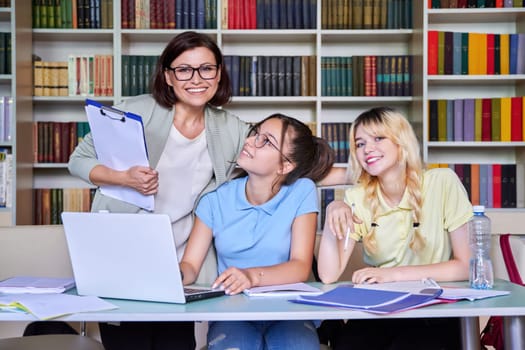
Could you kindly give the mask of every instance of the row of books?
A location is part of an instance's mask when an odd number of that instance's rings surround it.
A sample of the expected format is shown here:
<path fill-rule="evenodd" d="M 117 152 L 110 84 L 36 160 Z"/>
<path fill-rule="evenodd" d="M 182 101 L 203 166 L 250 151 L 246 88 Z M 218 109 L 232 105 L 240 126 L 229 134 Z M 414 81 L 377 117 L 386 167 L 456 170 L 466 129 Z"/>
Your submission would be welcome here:
<path fill-rule="evenodd" d="M 11 33 L 7 32 L 1 32 L 0 35 L 0 74 L 12 74 L 11 64 L 12 62 L 11 57 L 12 53 L 11 38 Z"/>
<path fill-rule="evenodd" d="M 457 32 L 430 30 L 427 32 L 428 38 L 428 74 L 449 75 L 466 75 L 525 74 L 525 33 L 489 33 Z"/>
<path fill-rule="evenodd" d="M 33 159 L 34 163 L 67 163 L 71 154 L 77 145 L 90 130 L 88 122 L 62 122 L 42 121 L 33 123 Z"/>
<path fill-rule="evenodd" d="M 488 208 L 521 208 L 525 207 L 524 190 L 525 164 L 511 164 L 429 164 L 429 167 L 448 167 L 455 171 L 465 188 L 473 205 L 483 205 Z"/>
<path fill-rule="evenodd" d="M 122 64 L 121 68 L 122 72 L 121 81 L 122 96 L 133 96 L 150 92 L 150 84 L 159 56 L 143 55 L 122 55 L 121 60 Z"/>
<path fill-rule="evenodd" d="M 309 56 L 228 56 L 224 56 L 224 63 L 230 76 L 234 96 L 305 96 L 302 94 L 310 94 L 315 91 L 315 57 Z"/>
<path fill-rule="evenodd" d="M 13 162 L 13 156 L 10 149 L 6 148 L 0 148 L 0 207 L 12 208 L 12 194 Z"/>
<path fill-rule="evenodd" d="M 525 142 L 525 96 L 515 97 L 474 98 L 449 100 L 442 99 L 438 100 L 429 100 L 429 141 L 489 141 L 512 142 Z"/>
<path fill-rule="evenodd" d="M 335 162 L 342 163 L 347 163 L 349 158 L 349 139 L 351 123 L 339 122 L 331 122 L 327 123 L 321 123 L 321 137 L 327 140 L 330 146 L 334 151 L 335 155 Z"/>
<path fill-rule="evenodd" d="M 217 28 L 217 0 L 121 0 L 121 25 L 123 29 L 212 29 Z"/>
<path fill-rule="evenodd" d="M 397 56 L 372 56 L 333 57 L 321 57 L 321 96 L 412 96 L 412 56 L 403 55 Z"/>
<path fill-rule="evenodd" d="M 525 0 L 428 0 L 428 8 L 489 8 L 501 8 L 524 7 L 525 5 Z"/>
<path fill-rule="evenodd" d="M 34 75 L 33 90 L 34 96 L 113 96 L 113 55 L 68 55 L 68 61 L 42 61 L 37 58 L 33 62 Z"/>
<path fill-rule="evenodd" d="M 33 224 L 39 225 L 62 224 L 61 215 L 62 211 L 75 212 L 89 212 L 95 191 L 95 188 L 37 188 L 33 190 Z"/>
<path fill-rule="evenodd" d="M 222 0 L 222 24 L 221 22 L 222 29 L 315 29 L 317 17 L 317 0 Z"/>
<path fill-rule="evenodd" d="M 321 24 L 323 29 L 409 29 L 413 27 L 412 14 L 412 0 L 323 0 L 321 3 Z"/>
<path fill-rule="evenodd" d="M 113 28 L 113 0 L 63 0 L 59 1 L 51 0 L 35 0 L 32 5 L 33 23 L 33 28 L 61 28 L 104 29 L 109 29 Z"/>
<path fill-rule="evenodd" d="M 11 127 L 13 119 L 12 110 L 13 99 L 12 96 L 0 96 L 0 142 L 6 143 L 12 141 L 12 132 Z"/>

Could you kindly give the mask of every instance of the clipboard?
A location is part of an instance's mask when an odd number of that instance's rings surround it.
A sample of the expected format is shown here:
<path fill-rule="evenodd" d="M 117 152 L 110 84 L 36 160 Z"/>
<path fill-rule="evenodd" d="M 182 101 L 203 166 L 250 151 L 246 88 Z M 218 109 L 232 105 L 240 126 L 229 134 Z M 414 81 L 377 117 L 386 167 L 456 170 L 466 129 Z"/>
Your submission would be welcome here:
<path fill-rule="evenodd" d="M 85 109 L 90 128 L 97 157 L 100 163 L 114 170 L 123 171 L 128 169 L 133 166 L 144 166 L 149 167 L 148 154 L 145 140 L 144 129 L 141 116 L 131 113 L 122 111 L 112 107 L 105 106 L 93 100 L 87 99 Z M 99 187 L 102 194 L 133 204 L 149 211 L 153 211 L 154 207 L 154 195 L 144 195 L 133 189 L 127 187 L 110 185 L 104 185 Z"/>

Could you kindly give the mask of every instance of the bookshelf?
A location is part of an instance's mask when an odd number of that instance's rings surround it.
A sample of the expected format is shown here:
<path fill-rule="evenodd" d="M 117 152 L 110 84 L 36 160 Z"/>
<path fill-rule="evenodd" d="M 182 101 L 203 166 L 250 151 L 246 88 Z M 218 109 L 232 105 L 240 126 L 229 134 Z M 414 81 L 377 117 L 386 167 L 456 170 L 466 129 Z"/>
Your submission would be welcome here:
<path fill-rule="evenodd" d="M 482 143 L 429 142 L 429 115 L 427 104 L 430 99 L 445 98 L 493 96 L 497 93 L 508 95 L 525 95 L 525 77 L 517 75 L 509 76 L 435 76 L 427 74 L 427 30 L 444 30 L 525 32 L 525 8 L 489 9 L 428 9 L 426 1 L 413 1 L 409 13 L 412 24 L 406 29 L 361 29 L 328 29 L 323 15 L 331 1 L 312 0 L 316 11 L 315 24 L 307 29 L 227 29 L 223 20 L 231 21 L 223 12 L 222 4 L 227 0 L 217 0 L 216 13 L 217 25 L 210 29 L 198 29 L 215 39 L 226 56 L 315 56 L 315 93 L 311 96 L 234 96 L 230 104 L 224 107 L 251 123 L 277 111 L 296 117 L 305 122 L 314 123 L 318 135 L 322 134 L 323 124 L 352 122 L 362 110 L 381 105 L 396 107 L 408 116 L 421 140 L 424 159 L 429 163 L 490 162 L 496 161 L 525 164 L 525 142 Z M 128 97 L 122 91 L 122 55 L 159 55 L 170 38 L 186 29 L 128 29 L 121 26 L 123 13 L 120 0 L 114 0 L 112 10 L 113 27 L 104 29 L 68 29 L 34 28 L 32 32 L 33 52 L 46 61 L 64 61 L 70 53 L 113 55 L 114 95 L 89 97 L 104 103 L 113 105 Z M 412 56 L 411 96 L 322 96 L 323 67 L 322 60 L 327 57 L 374 56 L 404 56 Z M 86 120 L 83 108 L 85 97 L 62 97 L 34 96 L 33 101 L 33 121 L 71 121 L 80 122 Z M 31 168 L 33 188 L 86 187 L 85 183 L 69 175 L 65 163 L 35 163 Z M 346 162 L 340 162 L 337 166 L 344 166 Z M 373 1 L 362 1 L 369 4 Z"/>
<path fill-rule="evenodd" d="M 3 2 L 0 6 L 0 34 L 4 39 L 0 48 L 2 57 L 2 65 L 0 75 L 0 96 L 9 97 L 9 99 L 3 98 L 2 113 L 2 137 L 0 137 L 0 148 L 12 157 L 11 165 L 1 176 L 7 178 L 7 183 L 2 181 L 2 186 L 8 194 L 8 199 L 6 205 L 0 208 L 0 226 L 12 226 L 19 220 L 23 222 L 27 220 L 28 214 L 27 207 L 22 210 L 15 210 L 23 203 L 31 203 L 31 178 L 32 174 L 30 161 L 27 156 L 28 149 L 26 148 L 27 128 L 32 118 L 30 89 L 32 80 L 30 67 L 31 57 L 31 22 L 27 15 L 31 8 L 31 2 L 26 0 L 18 1 Z"/>
<path fill-rule="evenodd" d="M 429 163 L 462 164 L 517 164 L 516 175 L 517 196 L 515 207 L 523 209 L 525 205 L 524 177 L 523 168 L 525 161 L 525 144 L 524 139 L 511 141 L 492 140 L 452 141 L 430 141 L 430 127 L 424 127 L 423 150 L 425 159 Z M 478 100 L 505 97 L 521 97 L 525 95 L 525 74 L 437 75 L 429 75 L 425 66 L 422 77 L 425 90 L 422 97 L 424 101 L 434 100 L 473 99 Z M 474 32 L 500 34 L 525 33 L 525 8 L 471 8 L 469 9 L 426 9 L 425 16 L 426 30 L 461 32 Z M 430 124 L 429 109 L 423 108 L 423 120 Z M 423 39 L 426 51 L 429 44 L 426 34 Z"/>

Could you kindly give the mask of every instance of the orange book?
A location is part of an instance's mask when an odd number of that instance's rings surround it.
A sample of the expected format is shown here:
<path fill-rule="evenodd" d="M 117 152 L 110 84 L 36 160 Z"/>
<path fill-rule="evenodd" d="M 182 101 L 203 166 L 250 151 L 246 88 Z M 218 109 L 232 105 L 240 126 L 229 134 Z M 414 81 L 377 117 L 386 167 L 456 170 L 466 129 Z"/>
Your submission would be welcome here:
<path fill-rule="evenodd" d="M 501 113 L 500 111 L 501 118 L 501 142 L 511 142 L 511 97 L 501 97 Z"/>
<path fill-rule="evenodd" d="M 483 33 L 474 33 L 470 32 L 472 33 L 468 33 L 468 75 L 475 75 L 486 74 L 487 60 L 487 35 Z"/>
<path fill-rule="evenodd" d="M 479 164 L 472 164 L 470 165 L 471 169 L 471 203 L 474 205 L 479 205 L 480 203 L 480 169 Z"/>
<path fill-rule="evenodd" d="M 505 34 L 503 33 L 498 35 L 500 35 L 500 74 L 509 74 L 510 70 L 510 51 L 509 34 Z"/>

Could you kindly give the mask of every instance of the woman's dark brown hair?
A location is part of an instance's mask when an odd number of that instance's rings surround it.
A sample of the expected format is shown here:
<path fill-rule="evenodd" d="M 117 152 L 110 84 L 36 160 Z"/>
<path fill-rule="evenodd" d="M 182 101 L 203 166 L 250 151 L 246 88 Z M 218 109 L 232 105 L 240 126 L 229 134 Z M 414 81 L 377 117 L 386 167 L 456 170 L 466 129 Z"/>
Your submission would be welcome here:
<path fill-rule="evenodd" d="M 232 93 L 229 76 L 224 65 L 222 52 L 215 42 L 208 36 L 204 34 L 191 31 L 186 31 L 174 37 L 167 45 L 158 59 L 152 82 L 152 95 L 157 103 L 167 108 L 171 108 L 179 100 L 172 89 L 167 83 L 165 77 L 165 71 L 177 57 L 186 51 L 196 48 L 201 47 L 207 48 L 212 52 L 219 67 L 221 76 L 216 94 L 208 103 L 214 106 L 222 106 L 231 99 Z"/>

